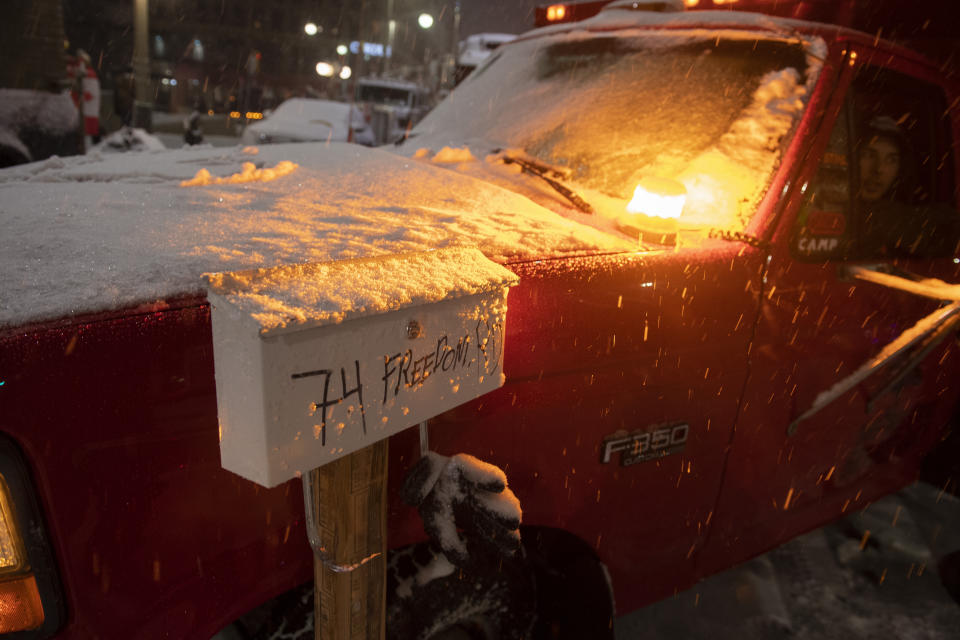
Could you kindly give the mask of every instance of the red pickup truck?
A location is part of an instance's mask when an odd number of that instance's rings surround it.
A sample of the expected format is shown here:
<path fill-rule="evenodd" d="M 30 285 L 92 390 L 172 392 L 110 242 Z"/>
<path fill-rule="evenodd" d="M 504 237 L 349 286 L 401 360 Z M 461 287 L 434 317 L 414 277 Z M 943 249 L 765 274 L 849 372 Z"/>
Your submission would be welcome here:
<path fill-rule="evenodd" d="M 470 619 L 501 619 L 545 637 L 603 637 L 614 614 L 642 607 L 862 507 L 912 481 L 956 411 L 960 362 L 955 336 L 960 262 L 957 203 L 960 88 L 924 57 L 875 36 L 836 26 L 738 12 L 648 12 L 630 2 L 613 2 L 587 21 L 544 27 L 500 47 L 398 145 L 384 149 L 315 143 L 57 158 L 0 171 L 0 475 L 0 630 L 40 638 L 207 638 L 267 607 L 294 606 L 290 594 L 312 580 L 313 558 L 305 529 L 301 483 L 294 480 L 268 490 L 221 468 L 211 317 L 201 274 L 471 244 L 520 278 L 508 295 L 503 387 L 429 421 L 429 445 L 443 456 L 464 452 L 502 468 L 523 508 L 524 575 L 535 583 L 513 601 L 486 601 L 489 611 L 468 607 L 474 577 L 467 571 L 416 583 L 444 601 L 389 595 L 427 630 L 427 615 L 462 610 L 445 626 L 484 630 Z M 423 550 L 425 535 L 417 512 L 398 498 L 403 477 L 420 456 L 416 428 L 389 439 L 389 548 Z M 591 623 L 569 615 L 575 601 L 599 619 Z"/>

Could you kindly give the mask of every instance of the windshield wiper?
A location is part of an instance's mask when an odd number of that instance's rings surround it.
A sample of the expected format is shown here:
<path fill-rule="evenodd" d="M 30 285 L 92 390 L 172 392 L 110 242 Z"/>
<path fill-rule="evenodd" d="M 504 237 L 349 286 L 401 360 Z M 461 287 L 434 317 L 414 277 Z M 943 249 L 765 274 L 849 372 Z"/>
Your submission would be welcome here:
<path fill-rule="evenodd" d="M 571 173 L 569 169 L 549 165 L 529 156 L 510 153 L 497 149 L 493 153 L 498 155 L 499 159 L 505 164 L 516 164 L 526 173 L 539 177 L 566 199 L 576 208 L 583 213 L 591 214 L 595 212 L 592 206 L 581 197 L 560 181 L 569 179 Z"/>

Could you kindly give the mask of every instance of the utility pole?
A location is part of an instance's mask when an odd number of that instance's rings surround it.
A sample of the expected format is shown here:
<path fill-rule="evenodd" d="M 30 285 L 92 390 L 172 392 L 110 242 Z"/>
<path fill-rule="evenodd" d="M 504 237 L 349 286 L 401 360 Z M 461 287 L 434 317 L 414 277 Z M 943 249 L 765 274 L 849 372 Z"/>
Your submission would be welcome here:
<path fill-rule="evenodd" d="M 151 69 L 148 42 L 149 25 L 148 20 L 148 0 L 134 0 L 134 44 L 132 65 L 134 71 L 135 93 L 133 125 L 147 130 L 152 130 L 152 120 Z"/>
<path fill-rule="evenodd" d="M 458 58 L 460 25 L 461 21 L 461 0 L 455 0 L 454 3 L 451 32 L 450 55 L 447 67 L 444 71 L 446 78 L 445 84 L 449 88 L 453 88 L 454 82 L 454 72 Z"/>
<path fill-rule="evenodd" d="M 358 51 L 354 58 L 353 72 L 351 76 L 351 95 L 355 95 L 356 80 L 365 72 L 365 62 L 364 45 L 367 40 L 365 29 L 365 22 L 366 0 L 360 0 L 357 29 Z"/>
<path fill-rule="evenodd" d="M 394 0 L 386 0 L 386 12 L 387 30 L 388 28 L 386 47 L 384 53 L 383 71 L 384 75 L 389 75 L 391 60 L 395 43 L 396 23 L 394 19 Z"/>

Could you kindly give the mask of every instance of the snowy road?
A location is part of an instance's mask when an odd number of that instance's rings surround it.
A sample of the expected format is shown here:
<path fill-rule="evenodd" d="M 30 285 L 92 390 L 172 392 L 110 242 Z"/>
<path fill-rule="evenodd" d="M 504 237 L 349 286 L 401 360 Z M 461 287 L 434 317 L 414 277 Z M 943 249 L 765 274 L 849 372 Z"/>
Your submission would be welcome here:
<path fill-rule="evenodd" d="M 209 135 L 204 135 L 204 143 L 209 144 L 215 147 L 225 147 L 234 146 L 241 143 L 239 136 Z M 157 132 L 153 134 L 161 140 L 168 149 L 180 149 L 185 145 L 183 133 L 173 133 Z"/>
<path fill-rule="evenodd" d="M 616 640 L 856 640 L 876 638 L 903 640 L 957 640 L 960 636 L 960 604 L 953 601 L 941 583 L 936 566 L 943 555 L 960 550 L 960 500 L 929 485 L 918 484 L 875 503 L 840 522 L 812 532 L 740 566 L 710 578 L 683 593 L 615 620 Z M 249 638 L 228 627 L 212 640 L 245 640 Z M 312 628 L 295 637 L 299 640 L 312 638 Z M 312 608 L 312 592 L 300 604 Z M 952 566 L 953 576 L 960 577 L 960 562 Z"/>
<path fill-rule="evenodd" d="M 960 549 L 960 500 L 924 484 L 917 484 L 829 527 L 812 532 L 739 567 L 710 578 L 678 596 L 617 619 L 615 627 L 617 640 L 737 640 L 750 639 L 851 640 L 880 637 L 913 640 L 943 640 L 960 638 L 960 605 L 953 601 L 940 582 L 936 564 L 943 555 Z"/>

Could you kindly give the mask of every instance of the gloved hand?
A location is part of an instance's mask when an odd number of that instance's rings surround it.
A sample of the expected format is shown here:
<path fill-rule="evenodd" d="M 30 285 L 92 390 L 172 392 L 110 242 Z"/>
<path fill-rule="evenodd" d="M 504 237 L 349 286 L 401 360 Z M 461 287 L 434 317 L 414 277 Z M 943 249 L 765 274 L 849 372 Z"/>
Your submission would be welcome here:
<path fill-rule="evenodd" d="M 473 558 L 495 555 L 512 556 L 520 546 L 519 526 L 521 519 L 520 502 L 508 487 L 505 474 L 497 467 L 466 454 L 457 454 L 449 458 L 429 451 L 411 468 L 401 489 L 401 496 L 407 504 L 417 507 L 428 535 L 437 542 L 450 562 L 461 567 L 467 566 Z"/>

